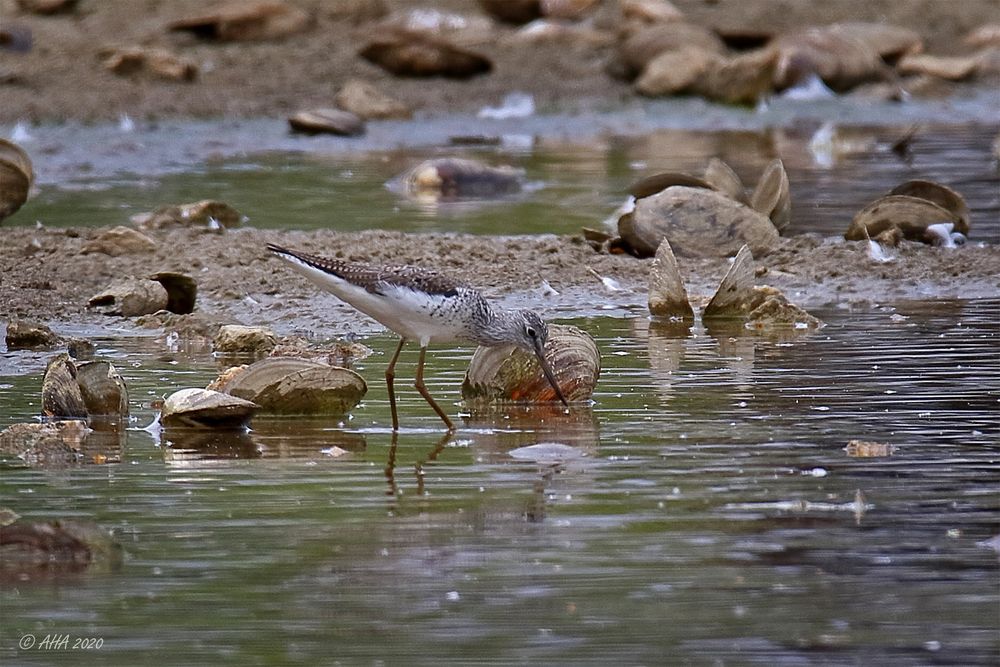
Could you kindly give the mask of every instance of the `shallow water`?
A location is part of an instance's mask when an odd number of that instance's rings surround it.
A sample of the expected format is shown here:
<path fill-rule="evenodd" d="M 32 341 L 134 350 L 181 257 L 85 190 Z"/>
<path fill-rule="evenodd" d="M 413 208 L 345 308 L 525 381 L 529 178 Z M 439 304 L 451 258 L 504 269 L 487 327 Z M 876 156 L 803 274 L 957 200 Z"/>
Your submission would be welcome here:
<path fill-rule="evenodd" d="M 592 405 L 564 413 L 539 409 L 466 417 L 454 438 L 442 440 L 438 420 L 413 390 L 403 390 L 400 433 L 394 448 L 382 373 L 394 341 L 387 335 L 369 341 L 379 352 L 356 367 L 370 383 L 369 395 L 349 420 L 257 419 L 251 435 L 194 451 L 139 430 L 153 418 L 148 401 L 175 388 L 202 385 L 214 376 L 219 363 L 203 353 L 171 352 L 153 337 L 98 340 L 129 382 L 134 420 L 117 463 L 39 471 L 6 462 L 0 476 L 0 502 L 30 519 L 88 518 L 112 529 L 128 553 L 122 570 L 33 583 L 4 582 L 0 595 L 0 660 L 5 664 L 190 664 L 468 663 L 494 661 L 540 664 L 995 664 L 998 657 L 998 553 L 980 543 L 1000 533 L 998 428 L 1000 301 L 911 303 L 854 313 L 844 310 L 817 313 L 829 324 L 817 333 L 771 338 L 695 329 L 689 333 L 654 328 L 644 316 L 575 320 L 598 339 L 605 368 Z M 453 415 L 470 349 L 438 348 L 430 361 L 428 385 Z M 40 374 L 0 378 L 0 427 L 37 414 Z M 103 638 L 99 651 L 17 650 L 24 634 Z M 891 455 L 863 459 L 844 450 L 852 438 L 889 443 Z M 409 378 L 416 358 L 411 351 L 399 375 Z M 336 445 L 349 452 L 337 458 L 323 452 Z"/>
<path fill-rule="evenodd" d="M 1000 179 L 991 146 L 1000 128 L 996 124 L 918 125 L 906 157 L 892 152 L 892 145 L 910 128 L 862 126 L 837 127 L 829 141 L 818 140 L 819 121 L 789 129 L 717 130 L 661 129 L 647 135 L 614 134 L 581 140 L 543 138 L 514 146 L 437 148 L 416 146 L 371 152 L 324 152 L 322 140 L 281 140 L 281 150 L 245 153 L 186 166 L 177 173 L 151 174 L 119 173 L 109 178 L 101 161 L 129 165 L 128 157 L 163 167 L 171 163 L 148 157 L 181 131 L 167 128 L 136 136 L 126 135 L 100 144 L 107 155 L 96 158 L 98 174 L 89 178 L 86 159 L 80 165 L 61 155 L 50 172 L 67 160 L 71 163 L 59 184 L 43 183 L 37 196 L 5 224 L 68 226 L 128 224 L 130 216 L 165 205 L 209 198 L 225 200 L 249 217 L 251 226 L 277 228 L 326 228 L 349 231 L 377 228 L 407 231 L 449 231 L 479 233 L 577 233 L 582 226 L 596 227 L 620 205 L 629 184 L 644 176 L 666 170 L 700 174 L 712 156 L 724 158 L 751 188 L 771 159 L 780 156 L 788 169 L 793 201 L 793 222 L 788 233 L 842 234 L 856 211 L 906 179 L 931 179 L 955 188 L 968 200 L 972 218 L 971 240 L 1000 242 Z M 525 169 L 527 191 L 507 200 L 439 204 L 412 202 L 386 185 L 422 159 L 443 155 L 462 155 Z M 63 151 L 65 140 L 37 140 L 37 150 Z"/>

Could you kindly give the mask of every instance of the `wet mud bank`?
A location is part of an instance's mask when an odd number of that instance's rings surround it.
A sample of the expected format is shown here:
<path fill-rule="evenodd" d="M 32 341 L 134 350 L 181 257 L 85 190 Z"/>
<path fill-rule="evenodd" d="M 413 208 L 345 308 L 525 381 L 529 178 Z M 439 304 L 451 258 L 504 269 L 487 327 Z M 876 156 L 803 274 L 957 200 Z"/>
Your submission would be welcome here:
<path fill-rule="evenodd" d="M 218 234 L 184 229 L 155 232 L 155 248 L 146 253 L 113 257 L 83 250 L 103 230 L 4 228 L 0 254 L 0 310 L 3 319 L 19 318 L 43 321 L 57 330 L 75 327 L 116 331 L 141 330 L 136 319 L 102 315 L 87 307 L 88 299 L 119 278 L 148 276 L 159 271 L 177 271 L 194 277 L 198 287 L 196 315 L 228 323 L 268 325 L 278 333 L 323 338 L 370 334 L 380 327 L 285 269 L 264 247 L 269 242 L 348 260 L 436 267 L 476 286 L 505 305 L 537 308 L 550 318 L 633 312 L 644 317 L 650 261 L 596 252 L 578 236 L 484 236 L 434 233 L 303 231 L 240 229 Z M 958 248 L 940 248 L 904 241 L 893 263 L 878 263 L 869 258 L 866 243 L 809 234 L 782 239 L 774 252 L 757 258 L 757 284 L 777 287 L 803 307 L 839 306 L 863 310 L 876 305 L 908 300 L 994 297 L 1000 289 L 1000 246 L 973 242 Z M 681 273 L 693 298 L 711 295 L 731 263 L 728 258 L 679 259 Z M 607 287 L 595 274 L 618 283 Z"/>

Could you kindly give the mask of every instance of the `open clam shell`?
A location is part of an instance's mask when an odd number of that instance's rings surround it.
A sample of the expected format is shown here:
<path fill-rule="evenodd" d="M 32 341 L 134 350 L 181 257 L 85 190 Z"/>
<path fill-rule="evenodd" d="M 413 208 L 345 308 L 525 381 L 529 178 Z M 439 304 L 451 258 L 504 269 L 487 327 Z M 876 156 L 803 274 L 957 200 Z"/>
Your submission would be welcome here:
<path fill-rule="evenodd" d="M 468 401 L 504 401 L 549 402 L 558 400 L 555 391 L 545 377 L 535 354 L 510 346 L 495 347 L 479 347 L 473 355 L 462 386 L 462 395 Z M 545 348 L 545 357 L 553 371 L 556 381 L 567 401 L 588 400 L 592 394 L 600 374 L 600 355 L 592 336 L 573 326 L 551 324 Z"/>
<path fill-rule="evenodd" d="M 190 388 L 180 390 L 167 397 L 161 409 L 160 423 L 165 427 L 207 428 L 222 429 L 236 429 L 245 428 L 258 407 L 255 403 L 223 393 L 205 389 Z"/>
<path fill-rule="evenodd" d="M 94 416 L 98 415 L 107 416 L 127 417 L 129 411 L 128 404 L 128 394 L 126 384 L 114 366 L 106 361 L 92 361 L 77 365 L 76 379 L 89 415 Z"/>
<path fill-rule="evenodd" d="M 193 278 L 183 273 L 167 271 L 162 271 L 151 275 L 150 279 L 159 283 L 167 293 L 167 302 L 166 309 L 176 314 L 187 314 L 193 312 L 195 306 L 197 294 L 197 283 Z"/>
<path fill-rule="evenodd" d="M 956 232 L 961 230 L 961 218 L 955 213 L 927 199 L 905 195 L 892 194 L 882 197 L 870 203 L 855 215 L 845 235 L 845 239 L 857 241 L 873 238 L 894 227 L 900 229 L 907 240 L 926 241 L 928 227 L 942 223 L 952 223 Z M 967 224 L 963 229 L 968 230 Z"/>
<path fill-rule="evenodd" d="M 86 418 L 88 414 L 87 406 L 77 380 L 77 368 L 67 354 L 63 353 L 56 356 L 48 362 L 42 383 L 42 411 L 44 415 L 52 417 L 69 418 Z"/>
<path fill-rule="evenodd" d="M 619 234 L 632 253 L 640 257 L 652 257 L 664 239 L 668 239 L 676 255 L 690 257 L 727 256 L 734 255 L 742 245 L 748 244 L 754 253 L 762 255 L 770 252 L 779 240 L 777 229 L 768 218 L 753 209 L 711 189 L 676 186 L 672 186 L 661 192 L 638 200 L 634 211 L 619 220 Z"/>
<path fill-rule="evenodd" d="M 265 412 L 281 414 L 345 414 L 359 403 L 368 389 L 363 377 L 352 371 L 305 359 L 288 357 L 270 357 L 251 364 L 228 380 L 222 387 L 222 392 L 254 402 Z"/>
<path fill-rule="evenodd" d="M 951 212 L 956 216 L 955 227 L 954 231 L 968 235 L 970 227 L 970 215 L 968 207 L 962 195 L 950 188 L 938 183 L 919 179 L 907 181 L 897 186 L 890 191 L 890 195 L 903 195 L 921 198 L 932 202 Z"/>
<path fill-rule="evenodd" d="M 749 204 L 745 187 L 741 179 L 729 165 L 720 159 L 712 157 L 707 166 L 704 175 L 703 180 L 716 190 L 741 203 Z"/>
<path fill-rule="evenodd" d="M 716 189 L 714 185 L 706 179 L 679 172 L 663 172 L 645 177 L 634 183 L 629 187 L 628 193 L 637 200 L 654 195 L 672 186 L 680 186 L 694 188 Z"/>
<path fill-rule="evenodd" d="M 648 302 L 650 313 L 654 316 L 688 324 L 693 323 L 694 314 L 680 274 L 678 264 L 668 241 L 664 239 L 657 250 L 650 270 Z"/>
<path fill-rule="evenodd" d="M 761 213 L 769 217 L 776 228 L 780 232 L 787 228 L 791 220 L 791 213 L 790 190 L 787 174 L 781 160 L 776 158 L 767 167 L 761 177 L 750 199 L 750 206 Z"/>

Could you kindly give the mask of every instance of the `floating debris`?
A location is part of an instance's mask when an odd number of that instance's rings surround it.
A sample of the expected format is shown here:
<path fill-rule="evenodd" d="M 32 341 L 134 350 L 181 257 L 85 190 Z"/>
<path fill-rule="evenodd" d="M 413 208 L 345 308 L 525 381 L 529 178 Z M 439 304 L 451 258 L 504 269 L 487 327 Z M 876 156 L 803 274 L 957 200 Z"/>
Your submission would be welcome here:
<path fill-rule="evenodd" d="M 887 443 L 858 440 L 850 440 L 844 448 L 844 450 L 849 457 L 858 458 L 872 458 L 892 456 L 895 450 L 895 447 Z"/>

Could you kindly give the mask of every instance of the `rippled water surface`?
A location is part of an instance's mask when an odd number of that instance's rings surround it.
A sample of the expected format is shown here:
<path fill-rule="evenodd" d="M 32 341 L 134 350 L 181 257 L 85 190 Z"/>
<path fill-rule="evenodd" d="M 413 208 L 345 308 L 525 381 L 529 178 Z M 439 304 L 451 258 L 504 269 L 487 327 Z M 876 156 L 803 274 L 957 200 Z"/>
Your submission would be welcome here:
<path fill-rule="evenodd" d="M 171 352 L 153 337 L 97 341 L 130 383 L 134 422 L 115 463 L 50 470 L 27 469 L 9 460 L 0 470 L 0 502 L 29 519 L 89 518 L 113 530 L 127 552 L 121 571 L 37 582 L 4 581 L 0 595 L 0 662 L 6 665 L 80 664 L 465 664 L 493 661 L 530 664 L 996 664 L 998 657 L 998 553 L 985 543 L 1000 532 L 998 430 L 1000 302 L 913 303 L 861 312 L 820 312 L 829 325 L 815 333 L 773 339 L 697 328 L 689 332 L 657 328 L 644 317 L 574 320 L 597 338 L 605 368 L 592 406 L 569 411 L 517 410 L 465 417 L 456 436 L 443 439 L 437 419 L 412 389 L 402 393 L 402 434 L 392 439 L 382 372 L 394 341 L 387 335 L 369 341 L 378 351 L 358 366 L 371 391 L 350 420 L 257 419 L 249 436 L 215 441 L 157 440 L 139 428 L 151 421 L 150 400 L 175 388 L 204 385 L 219 366 L 207 354 Z M 438 348 L 429 366 L 429 386 L 452 414 L 459 412 L 459 386 L 471 349 Z M 40 374 L 0 378 L 0 427 L 37 414 Z M 22 636 L 55 634 L 103 638 L 103 648 L 91 652 L 17 650 Z M 844 448 L 853 438 L 887 443 L 878 457 Z M 400 376 L 412 374 L 415 354 L 410 353 Z"/>

